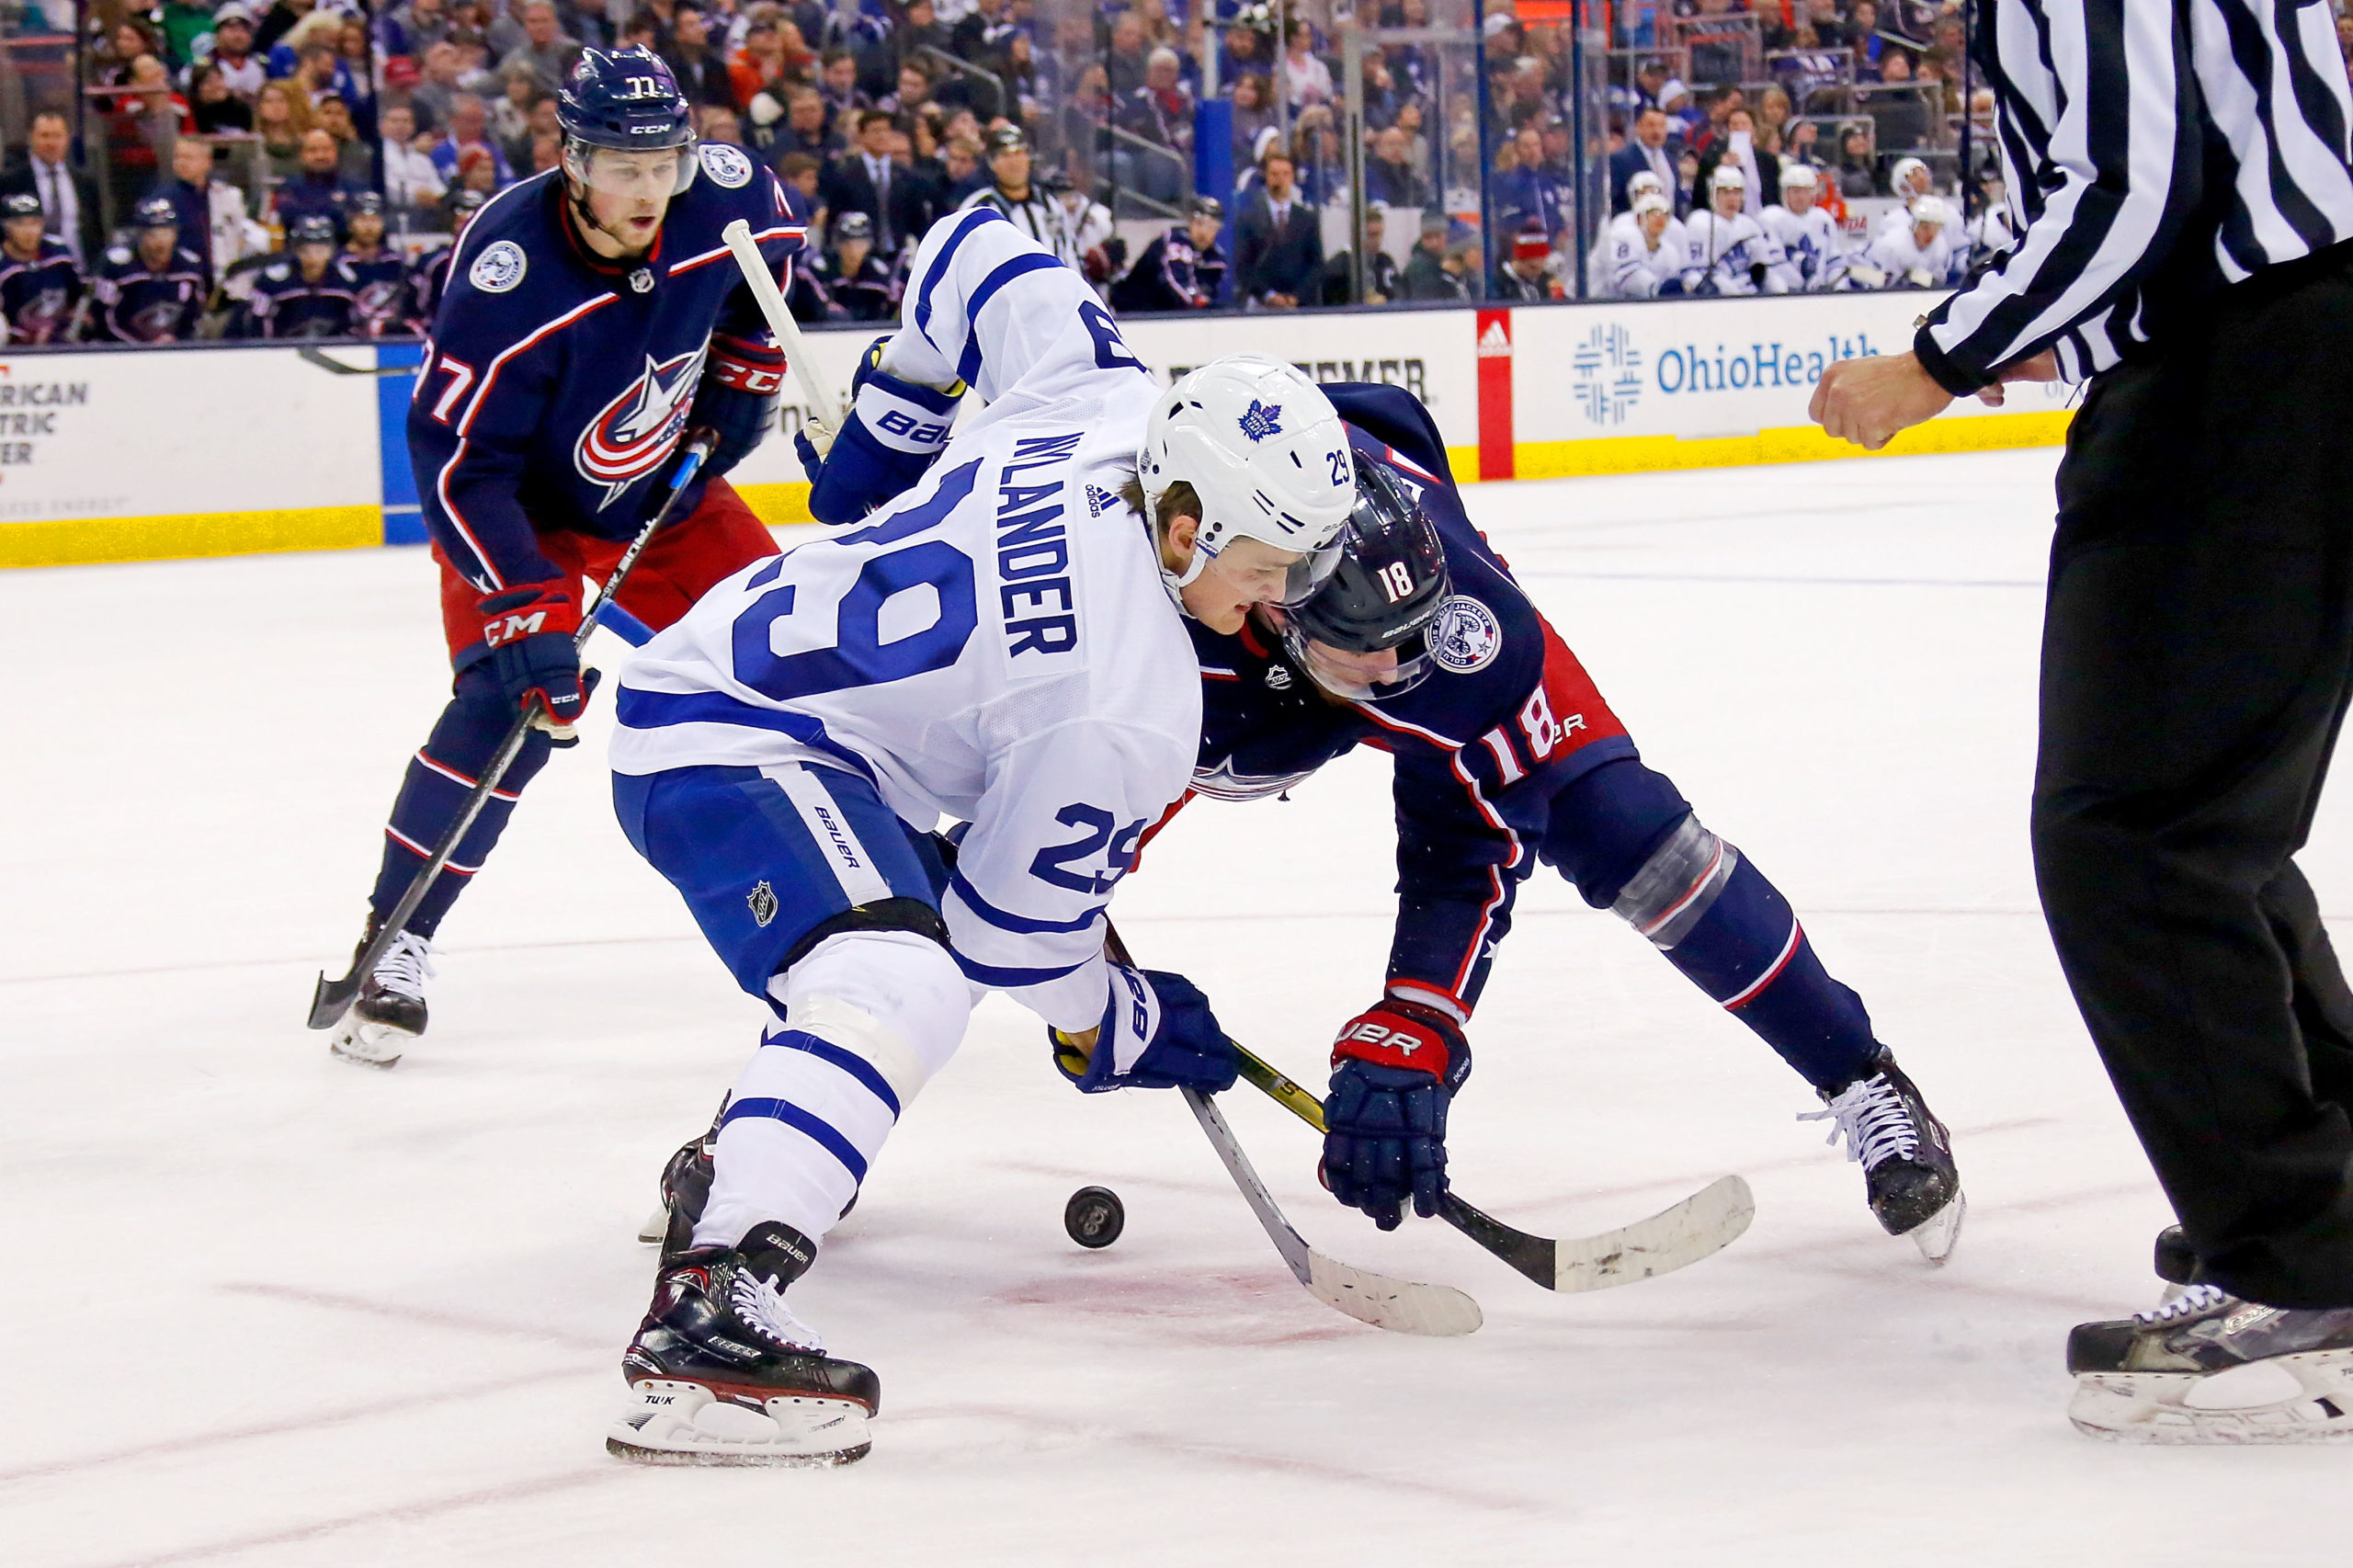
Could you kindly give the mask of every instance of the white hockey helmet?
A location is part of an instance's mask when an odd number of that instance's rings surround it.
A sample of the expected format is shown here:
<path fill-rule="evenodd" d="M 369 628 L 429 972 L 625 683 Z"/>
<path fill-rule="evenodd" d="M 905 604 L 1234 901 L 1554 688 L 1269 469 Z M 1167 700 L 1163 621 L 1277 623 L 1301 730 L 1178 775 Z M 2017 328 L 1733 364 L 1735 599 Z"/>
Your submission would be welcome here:
<path fill-rule="evenodd" d="M 1927 175 L 1931 172 L 1920 158 L 1908 156 L 1898 161 L 1891 170 L 1890 184 L 1893 191 L 1899 199 L 1910 199 L 1915 195 L 1910 182 L 1915 175 Z M 1925 195 L 1927 190 L 1915 194 Z"/>
<path fill-rule="evenodd" d="M 1633 199 L 1631 210 L 1638 218 L 1651 212 L 1671 212 L 1671 206 L 1663 193 L 1656 190 L 1643 192 Z"/>
<path fill-rule="evenodd" d="M 1726 161 L 1717 166 L 1711 178 L 1711 190 L 1736 189 L 1745 190 L 1746 184 L 1745 173 L 1738 165 Z"/>
<path fill-rule="evenodd" d="M 1659 176 L 1647 169 L 1630 176 L 1626 185 L 1626 192 L 1630 205 L 1646 192 L 1665 193 L 1665 186 Z"/>
<path fill-rule="evenodd" d="M 1282 603 L 1299 603 L 1320 586 L 1338 562 L 1340 536 L 1356 503 L 1356 475 L 1346 427 L 1326 395 L 1295 367 L 1256 355 L 1229 355 L 1190 371 L 1160 398 L 1148 423 L 1137 463 L 1149 518 L 1157 520 L 1162 495 L 1177 482 L 1190 484 L 1199 500 L 1202 513 L 1191 559 L 1182 574 L 1165 574 L 1173 589 L 1190 584 L 1234 538 L 1249 538 L 1303 557 L 1292 570 Z"/>
<path fill-rule="evenodd" d="M 1924 196 L 1915 199 L 1910 207 L 1909 215 L 1911 222 L 1916 225 L 1928 224 L 1941 228 L 1949 226 L 1954 222 L 1951 207 L 1941 199 L 1934 196 Z"/>
<path fill-rule="evenodd" d="M 1802 162 L 1792 161 L 1784 165 L 1779 172 L 1779 184 L 1784 190 L 1795 187 L 1818 188 L 1819 179 L 1816 171 L 1812 165 Z"/>

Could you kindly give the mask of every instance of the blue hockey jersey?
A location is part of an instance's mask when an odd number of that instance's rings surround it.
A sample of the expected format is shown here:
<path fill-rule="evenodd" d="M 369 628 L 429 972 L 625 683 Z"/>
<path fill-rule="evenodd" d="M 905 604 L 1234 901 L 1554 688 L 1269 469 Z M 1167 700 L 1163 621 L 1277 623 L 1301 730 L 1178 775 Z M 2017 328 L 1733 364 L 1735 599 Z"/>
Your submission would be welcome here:
<path fill-rule="evenodd" d="M 83 278 L 65 245 L 43 235 L 36 260 L 28 263 L 0 253 L 0 317 L 6 317 L 6 341 L 12 344 L 46 344 L 62 340 L 84 290 Z"/>
<path fill-rule="evenodd" d="M 608 539 L 630 538 L 643 524 L 650 484 L 680 443 L 713 330 L 773 343 L 720 232 L 736 218 L 747 221 L 765 257 L 785 276 L 805 230 L 789 215 L 779 181 L 732 145 L 704 144 L 699 177 L 671 203 L 656 246 L 644 262 L 622 267 L 596 256 L 579 243 L 564 212 L 562 178 L 551 170 L 508 187 L 478 213 L 456 248 L 406 426 L 426 527 L 455 569 L 485 593 L 560 574 L 537 545 L 538 531 L 571 530 Z"/>
<path fill-rule="evenodd" d="M 340 256 L 331 259 L 316 282 L 304 279 L 299 264 L 290 256 L 264 267 L 254 279 L 247 305 L 250 335 L 265 338 L 342 337 L 358 334 L 357 311 L 359 279 Z"/>
<path fill-rule="evenodd" d="M 193 338 L 204 301 L 205 272 L 203 260 L 185 248 L 178 249 L 161 271 L 150 269 L 130 245 L 109 248 L 91 288 L 95 312 L 89 334 L 94 339 L 142 343 L 169 343 Z"/>
<path fill-rule="evenodd" d="M 1218 799 L 1251 799 L 1278 793 L 1361 743 L 1393 754 L 1400 906 L 1389 967 L 1390 988 L 1468 1014 L 1483 986 L 1495 947 L 1507 931 L 1517 886 L 1531 872 L 1554 794 L 1595 766 L 1636 755 L 1633 744 L 1579 665 L 1467 517 L 1426 412 L 1399 388 L 1326 386 L 1348 426 L 1358 464 L 1385 463 L 1418 499 L 1442 538 L 1452 589 L 1428 635 L 1432 673 L 1417 686 L 1377 704 L 1324 698 L 1251 627 L 1227 637 L 1188 620 L 1203 676 L 1204 731 L 1192 788 Z"/>
<path fill-rule="evenodd" d="M 410 265 L 396 250 L 381 246 L 373 255 L 363 256 L 348 248 L 337 256 L 337 266 L 348 275 L 355 294 L 353 332 L 373 337 L 409 335 L 415 312 L 415 284 Z"/>

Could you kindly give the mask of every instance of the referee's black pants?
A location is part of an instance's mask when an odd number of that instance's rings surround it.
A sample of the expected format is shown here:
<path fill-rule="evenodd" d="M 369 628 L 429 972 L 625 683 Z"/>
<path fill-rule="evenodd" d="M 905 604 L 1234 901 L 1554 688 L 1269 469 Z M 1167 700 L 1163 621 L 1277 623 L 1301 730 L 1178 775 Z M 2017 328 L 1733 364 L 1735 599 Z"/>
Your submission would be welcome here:
<path fill-rule="evenodd" d="M 2290 857 L 2303 845 L 2353 686 L 2353 265 L 2331 254 L 2220 294 L 2200 325 L 2167 336 L 2161 353 L 2098 377 L 2068 435 L 2047 599 L 2032 840 L 2040 894 L 2063 967 L 2121 1099 L 2211 1282 L 2271 1306 L 2353 1306 L 2353 1002 L 2309 886 Z"/>

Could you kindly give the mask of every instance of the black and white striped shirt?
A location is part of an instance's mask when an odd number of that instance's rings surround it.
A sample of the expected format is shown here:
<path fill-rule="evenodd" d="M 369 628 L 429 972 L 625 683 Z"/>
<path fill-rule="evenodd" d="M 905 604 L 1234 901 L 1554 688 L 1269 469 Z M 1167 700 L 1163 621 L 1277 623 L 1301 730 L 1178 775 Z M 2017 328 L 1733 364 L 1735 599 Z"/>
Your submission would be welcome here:
<path fill-rule="evenodd" d="M 2067 381 L 2084 381 L 2176 327 L 2214 290 L 2353 238 L 2353 102 L 2327 0 L 1973 0 L 1973 56 L 1998 99 L 2001 157 L 2018 243 L 1998 265 L 1933 312 L 1914 345 L 1926 369 L 1957 396 L 1989 382 L 2000 369 L 2051 347 Z"/>

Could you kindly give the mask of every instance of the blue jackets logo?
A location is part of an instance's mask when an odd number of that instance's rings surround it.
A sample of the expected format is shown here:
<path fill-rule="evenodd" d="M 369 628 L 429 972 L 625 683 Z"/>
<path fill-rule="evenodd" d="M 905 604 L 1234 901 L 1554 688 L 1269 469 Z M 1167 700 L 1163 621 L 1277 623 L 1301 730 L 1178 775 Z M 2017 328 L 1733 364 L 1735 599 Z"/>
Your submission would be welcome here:
<path fill-rule="evenodd" d="M 520 246 L 511 241 L 500 240 L 487 246 L 475 259 L 468 272 L 468 279 L 476 290 L 490 293 L 502 293 L 512 290 L 524 279 L 528 267 L 528 258 Z"/>
<path fill-rule="evenodd" d="M 1473 673 L 1491 665 L 1500 651 L 1503 636 L 1499 621 L 1488 607 L 1469 596 L 1454 595 L 1444 600 L 1427 637 L 1430 656 L 1444 669 L 1459 674 Z"/>
<path fill-rule="evenodd" d="M 637 481 L 655 472 L 676 447 L 688 415 L 705 352 L 702 347 L 657 363 L 649 356 L 642 374 L 611 402 L 583 430 L 574 451 L 576 469 L 587 481 L 608 486 L 598 509 L 608 506 Z"/>
<path fill-rule="evenodd" d="M 740 188 L 752 178 L 753 166 L 746 155 L 733 145 L 717 142 L 705 142 L 698 149 L 704 170 L 715 183 L 726 188 Z"/>
<path fill-rule="evenodd" d="M 1254 397 L 1248 409 L 1238 422 L 1240 429 L 1256 444 L 1269 437 L 1282 432 L 1278 421 L 1282 405 L 1265 405 Z"/>

